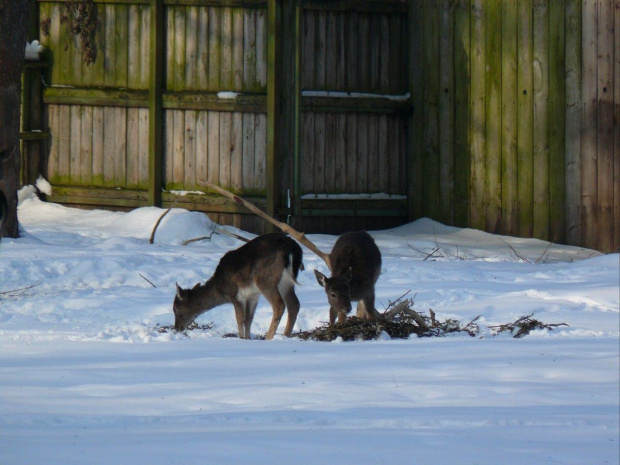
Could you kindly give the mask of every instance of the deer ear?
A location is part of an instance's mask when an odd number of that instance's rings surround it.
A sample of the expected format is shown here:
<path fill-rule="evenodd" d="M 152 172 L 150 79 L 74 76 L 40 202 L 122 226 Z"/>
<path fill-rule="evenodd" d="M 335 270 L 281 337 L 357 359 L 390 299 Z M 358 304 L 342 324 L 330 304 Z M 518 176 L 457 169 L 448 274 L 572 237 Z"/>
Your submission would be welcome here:
<path fill-rule="evenodd" d="M 345 279 L 346 279 L 349 284 L 352 278 L 352 267 L 349 267 L 345 275 Z"/>
<path fill-rule="evenodd" d="M 326 280 L 327 280 L 326 276 L 317 270 L 314 270 L 315 275 L 318 282 L 322 287 L 325 287 L 326 285 Z"/>
<path fill-rule="evenodd" d="M 182 290 L 178 284 L 179 283 L 175 283 L 176 285 L 176 296 L 180 299 L 184 298 L 183 297 L 182 294 Z"/>

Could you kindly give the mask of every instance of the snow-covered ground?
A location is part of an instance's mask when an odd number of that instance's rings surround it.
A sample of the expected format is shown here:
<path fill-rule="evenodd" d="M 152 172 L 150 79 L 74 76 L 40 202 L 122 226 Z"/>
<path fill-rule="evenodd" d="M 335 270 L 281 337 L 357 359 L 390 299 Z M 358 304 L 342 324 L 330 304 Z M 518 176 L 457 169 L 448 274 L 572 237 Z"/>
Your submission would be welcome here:
<path fill-rule="evenodd" d="M 0 241 L 0 464 L 116 464 L 368 464 L 617 464 L 619 460 L 619 254 L 604 255 L 588 250 L 449 227 L 424 219 L 396 229 L 371 232 L 383 254 L 382 274 L 377 284 L 378 309 L 409 291 L 419 312 L 432 308 L 439 318 L 453 318 L 467 322 L 480 315 L 481 338 L 461 334 L 443 338 L 329 343 L 282 338 L 284 319 L 274 341 L 221 338 L 223 334 L 237 331 L 232 306 L 223 306 L 200 316 L 198 323 L 213 323 L 213 330 L 178 334 L 157 330 L 173 322 L 171 307 L 177 281 L 183 288 L 208 279 L 224 252 L 242 245 L 202 214 L 172 209 L 158 227 L 154 245 L 148 242 L 162 209 L 142 208 L 129 213 L 77 210 L 39 201 L 29 187 L 20 192 L 21 238 Z M 295 330 L 312 329 L 328 319 L 326 299 L 311 270 L 328 271 L 318 257 L 304 249 L 305 271 L 300 274 L 297 291 L 302 306 Z M 537 331 L 519 340 L 505 334 L 494 337 L 490 326 L 511 322 L 532 311 L 541 322 L 571 325 Z M 270 323 L 271 309 L 261 298 L 252 331 L 264 335 Z M 322 250 L 330 250 L 336 236 L 310 235 Z M 184 241 L 205 236 L 211 239 L 182 245 Z"/>

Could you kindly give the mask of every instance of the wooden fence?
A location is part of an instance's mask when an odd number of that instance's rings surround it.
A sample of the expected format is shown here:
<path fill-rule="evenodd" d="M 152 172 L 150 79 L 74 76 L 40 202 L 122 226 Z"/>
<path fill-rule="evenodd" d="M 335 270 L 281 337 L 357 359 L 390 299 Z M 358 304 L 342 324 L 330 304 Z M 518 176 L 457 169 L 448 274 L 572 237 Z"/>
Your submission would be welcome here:
<path fill-rule="evenodd" d="M 504 234 L 531 237 L 611 251 L 619 250 L 620 242 L 620 1 L 562 0 L 444 0 L 412 3 L 412 75 L 414 102 L 420 102 L 413 120 L 411 184 L 418 196 L 411 196 L 412 217 L 431 216 L 445 223 L 471 227 Z"/>
<path fill-rule="evenodd" d="M 62 23 L 58 0 L 36 0 L 38 37 L 47 49 L 45 61 L 28 67 L 24 89 L 24 181 L 31 182 L 41 171 L 54 185 L 54 202 L 125 209 L 145 205 L 177 206 L 209 212 L 218 221 L 261 233 L 266 226 L 241 208 L 217 196 L 199 193 L 204 178 L 236 192 L 307 232 L 339 232 L 349 229 L 391 227 L 426 215 L 444 223 L 613 251 L 620 247 L 620 1 L 546 0 L 326 1 L 313 0 L 95 0 L 99 10 L 98 57 L 92 66 L 82 63 L 79 43 Z M 44 75 L 43 108 L 37 108 L 38 74 Z"/>

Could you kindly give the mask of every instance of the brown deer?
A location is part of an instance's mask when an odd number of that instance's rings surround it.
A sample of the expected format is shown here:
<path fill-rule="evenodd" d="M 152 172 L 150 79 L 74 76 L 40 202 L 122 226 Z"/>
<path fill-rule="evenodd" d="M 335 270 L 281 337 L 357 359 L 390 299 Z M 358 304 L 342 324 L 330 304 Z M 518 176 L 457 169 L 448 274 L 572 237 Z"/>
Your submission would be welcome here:
<path fill-rule="evenodd" d="M 328 278 L 318 270 L 314 271 L 318 282 L 325 290 L 330 306 L 330 324 L 334 324 L 337 316 L 339 324 L 344 322 L 352 307 L 351 301 L 358 301 L 356 314 L 358 318 L 373 320 L 377 319 L 378 313 L 375 308 L 375 284 L 380 274 L 381 268 L 381 253 L 370 235 L 363 231 L 342 234 L 336 242 L 329 256 L 331 265 L 332 276 Z"/>
<path fill-rule="evenodd" d="M 303 232 L 298 232 L 287 224 L 277 221 L 246 200 L 218 186 L 206 181 L 198 181 L 198 183 L 208 187 L 242 205 L 257 215 L 273 224 L 307 247 L 325 261 L 332 274 L 331 279 L 315 270 L 315 274 L 320 285 L 324 287 L 330 304 L 330 324 L 334 323 L 337 316 L 339 322 L 343 322 L 351 309 L 351 300 L 358 300 L 357 311 L 357 317 L 373 320 L 381 316 L 374 307 L 375 299 L 375 284 L 380 274 L 381 264 L 381 254 L 372 237 L 367 233 L 362 231 L 342 234 L 336 242 L 331 253 L 327 254 L 319 249 L 307 238 Z"/>
<path fill-rule="evenodd" d="M 233 303 L 239 332 L 239 338 L 250 339 L 250 330 L 258 300 L 261 294 L 269 301 L 273 309 L 273 315 L 270 327 L 265 338 L 269 340 L 273 338 L 286 308 L 289 312 L 284 334 L 290 338 L 300 308 L 300 304 L 294 290 L 299 270 L 303 268 L 302 262 L 303 252 L 298 243 L 282 233 L 272 233 L 260 236 L 248 242 L 237 249 L 227 252 L 221 259 L 212 277 L 204 284 L 197 284 L 193 289 L 181 289 L 178 285 L 173 307 L 175 318 L 175 330 L 182 331 L 197 317 L 208 310 L 226 303 Z"/>

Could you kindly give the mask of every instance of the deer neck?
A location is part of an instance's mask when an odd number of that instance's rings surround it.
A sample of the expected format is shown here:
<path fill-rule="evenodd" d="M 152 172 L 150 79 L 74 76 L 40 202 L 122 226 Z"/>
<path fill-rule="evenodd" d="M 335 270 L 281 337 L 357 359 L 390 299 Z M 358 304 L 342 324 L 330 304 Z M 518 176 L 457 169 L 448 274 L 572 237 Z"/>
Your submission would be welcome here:
<path fill-rule="evenodd" d="M 205 284 L 198 286 L 190 291 L 190 300 L 196 303 L 198 307 L 200 307 L 202 311 L 206 311 L 223 304 L 230 302 L 230 298 L 222 292 L 221 287 L 216 279 L 210 278 Z"/>

